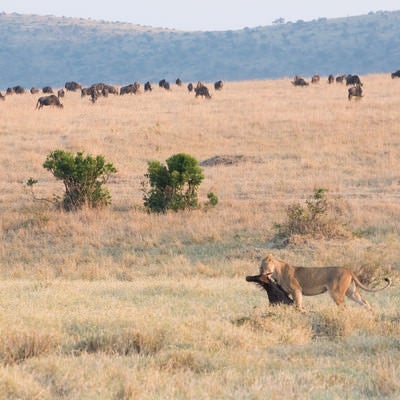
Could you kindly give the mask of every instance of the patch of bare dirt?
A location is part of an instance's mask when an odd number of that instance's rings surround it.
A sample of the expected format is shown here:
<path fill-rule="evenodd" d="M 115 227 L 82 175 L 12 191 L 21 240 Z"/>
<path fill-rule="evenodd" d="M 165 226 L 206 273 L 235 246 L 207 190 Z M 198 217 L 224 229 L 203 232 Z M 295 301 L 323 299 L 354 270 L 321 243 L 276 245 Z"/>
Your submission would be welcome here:
<path fill-rule="evenodd" d="M 207 166 L 230 165 L 234 165 L 245 162 L 261 162 L 254 157 L 242 155 L 217 155 L 202 161 L 198 164 L 201 166 Z"/>

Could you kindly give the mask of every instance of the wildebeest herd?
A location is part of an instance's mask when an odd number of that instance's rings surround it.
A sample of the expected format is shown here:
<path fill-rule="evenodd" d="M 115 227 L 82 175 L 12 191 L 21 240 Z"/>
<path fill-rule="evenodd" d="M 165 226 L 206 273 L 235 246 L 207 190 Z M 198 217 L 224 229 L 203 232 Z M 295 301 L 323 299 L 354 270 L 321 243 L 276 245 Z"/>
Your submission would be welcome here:
<path fill-rule="evenodd" d="M 58 89 L 55 95 L 53 88 L 46 86 L 41 89 L 33 87 L 29 90 L 31 94 L 36 94 L 41 92 L 46 95 L 38 98 L 36 105 L 36 109 L 40 109 L 44 106 L 54 106 L 58 108 L 64 108 L 59 98 L 63 98 L 67 92 L 80 92 L 82 97 L 88 96 L 93 104 L 101 97 L 108 97 L 109 94 L 116 95 L 136 94 L 140 93 L 141 84 L 137 82 L 122 86 L 119 89 L 115 86 L 103 83 L 95 83 L 88 87 L 83 87 L 79 82 L 69 81 L 65 83 L 64 88 Z M 350 74 L 336 76 L 329 74 L 327 84 L 345 84 L 349 86 L 347 95 L 348 99 L 363 97 L 363 84 L 359 76 Z M 205 84 L 199 81 L 195 86 L 191 82 L 187 84 L 187 90 L 189 93 L 194 92 L 196 97 L 202 97 L 207 99 L 211 99 L 210 90 Z M 0 91 L 0 101 L 4 101 L 7 96 L 14 94 L 22 94 L 26 93 L 25 88 L 19 85 L 7 89 L 4 96 Z M 295 75 L 291 82 L 294 86 L 301 87 L 309 86 L 309 82 L 299 75 Z M 171 90 L 171 84 L 165 79 L 161 79 L 158 83 L 159 87 L 167 91 Z M 214 83 L 214 89 L 216 92 L 222 90 L 224 84 L 222 80 L 219 80 Z M 316 74 L 311 77 L 311 84 L 319 84 L 321 80 L 320 75 Z M 153 88 L 148 80 L 143 86 L 145 92 L 152 92 Z M 392 79 L 400 78 L 400 69 L 390 74 Z M 178 78 L 174 81 L 177 87 L 181 87 L 183 84 L 182 79 Z"/>
<path fill-rule="evenodd" d="M 348 99 L 351 100 L 353 96 L 359 98 L 363 97 L 363 90 L 362 88 L 363 84 L 359 76 L 351 74 L 345 75 L 340 75 L 335 78 L 331 73 L 328 77 L 328 84 L 333 84 L 334 82 L 342 84 L 345 82 L 347 86 L 352 86 L 348 90 Z M 291 83 L 295 86 L 299 86 L 302 87 L 310 85 L 305 79 L 298 75 L 296 75 Z M 313 75 L 311 79 L 311 83 L 315 84 L 320 82 L 320 75 Z M 400 70 L 391 74 L 391 78 L 400 77 Z"/>
<path fill-rule="evenodd" d="M 31 94 L 43 93 L 47 95 L 38 98 L 35 108 L 39 110 L 44 106 L 54 106 L 58 108 L 63 108 L 63 104 L 60 102 L 60 98 L 63 98 L 67 92 L 80 92 L 82 98 L 88 96 L 93 104 L 101 97 L 108 97 L 109 94 L 117 95 L 136 94 L 140 93 L 141 84 L 137 82 L 122 86 L 119 89 L 115 86 L 103 83 L 95 83 L 88 87 L 83 87 L 79 82 L 69 81 L 65 83 L 64 88 L 57 90 L 57 96 L 52 87 L 46 86 L 41 89 L 33 87 L 29 90 Z M 194 91 L 196 98 L 200 96 L 211 100 L 211 95 L 207 86 L 203 83 L 199 81 L 195 87 L 191 82 L 186 86 L 189 93 Z M 5 100 L 7 95 L 18 94 L 23 94 L 27 92 L 21 85 L 7 88 L 5 96 L 0 91 L 0 100 Z M 171 90 L 171 85 L 165 78 L 159 81 L 158 86 L 166 90 Z M 214 83 L 215 92 L 223 89 L 223 81 L 219 80 Z M 144 85 L 144 92 L 151 92 L 153 89 L 151 84 L 148 80 Z M 179 77 L 175 82 L 176 86 L 181 87 L 183 83 Z"/>

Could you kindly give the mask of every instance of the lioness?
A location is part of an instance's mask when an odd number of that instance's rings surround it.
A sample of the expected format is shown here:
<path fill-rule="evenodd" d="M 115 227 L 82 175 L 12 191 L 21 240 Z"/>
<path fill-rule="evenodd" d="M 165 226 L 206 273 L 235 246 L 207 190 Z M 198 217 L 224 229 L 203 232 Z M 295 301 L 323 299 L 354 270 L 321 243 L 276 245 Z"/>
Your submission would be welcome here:
<path fill-rule="evenodd" d="M 283 261 L 276 258 L 270 253 L 262 262 L 260 268 L 260 280 L 264 281 L 273 280 L 285 291 L 293 297 L 296 306 L 300 311 L 304 311 L 302 304 L 302 295 L 311 296 L 321 294 L 328 291 L 334 301 L 337 305 L 345 307 L 345 295 L 349 298 L 371 310 L 371 308 L 367 301 L 362 298 L 357 288 L 358 287 L 366 291 L 375 292 L 382 290 L 390 286 L 391 282 L 390 278 L 385 278 L 386 286 L 380 289 L 371 289 L 364 286 L 358 279 L 353 272 L 346 268 L 340 267 L 299 267 L 290 265 Z"/>

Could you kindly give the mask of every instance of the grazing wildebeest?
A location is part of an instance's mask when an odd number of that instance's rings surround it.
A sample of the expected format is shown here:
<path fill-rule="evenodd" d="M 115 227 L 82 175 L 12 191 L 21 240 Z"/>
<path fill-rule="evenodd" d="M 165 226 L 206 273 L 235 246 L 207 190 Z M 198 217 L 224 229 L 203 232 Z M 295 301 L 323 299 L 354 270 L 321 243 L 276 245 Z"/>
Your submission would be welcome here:
<path fill-rule="evenodd" d="M 82 88 L 81 91 L 81 97 L 83 97 L 87 95 L 90 95 L 90 88 Z"/>
<path fill-rule="evenodd" d="M 328 84 L 332 84 L 335 80 L 334 76 L 331 74 L 328 76 Z"/>
<path fill-rule="evenodd" d="M 193 91 L 193 84 L 191 83 L 189 83 L 187 87 L 188 91 L 191 92 Z"/>
<path fill-rule="evenodd" d="M 64 88 L 63 90 L 62 88 L 58 90 L 57 94 L 58 98 L 62 98 L 66 95 L 65 94 Z"/>
<path fill-rule="evenodd" d="M 360 84 L 356 84 L 356 85 L 348 89 L 348 98 L 350 101 L 352 97 L 363 97 L 362 90 L 362 88 Z"/>
<path fill-rule="evenodd" d="M 120 88 L 120 95 L 128 94 L 136 94 L 138 91 L 140 87 L 140 84 L 137 82 L 133 82 L 135 83 L 124 86 Z"/>
<path fill-rule="evenodd" d="M 162 88 L 163 88 L 166 81 L 167 80 L 163 79 L 159 81 L 159 87 Z"/>
<path fill-rule="evenodd" d="M 5 95 L 3 95 L 0 91 L 0 100 L 5 101 Z"/>
<path fill-rule="evenodd" d="M 311 81 L 311 83 L 316 84 L 314 83 L 319 83 L 320 81 L 320 76 L 318 75 L 313 75 Z"/>
<path fill-rule="evenodd" d="M 63 106 L 57 96 L 53 94 L 49 95 L 40 97 L 37 102 L 36 107 L 36 109 L 40 109 L 44 106 L 55 106 L 59 108 L 63 108 Z"/>
<path fill-rule="evenodd" d="M 392 73 L 391 72 L 391 77 L 392 79 L 396 78 L 400 78 L 400 70 L 398 70 L 396 71 Z"/>
<path fill-rule="evenodd" d="M 50 86 L 46 86 L 42 88 L 42 92 L 46 94 L 52 94 L 54 93 L 52 88 Z"/>
<path fill-rule="evenodd" d="M 177 86 L 181 86 L 182 84 L 182 82 L 180 78 L 177 78 L 176 80 L 176 84 Z"/>
<path fill-rule="evenodd" d="M 210 99 L 211 97 L 211 96 L 207 87 L 202 84 L 202 85 L 197 87 L 194 89 L 195 93 L 195 97 L 201 96 Z"/>
<path fill-rule="evenodd" d="M 23 94 L 25 93 L 25 89 L 22 86 L 18 85 L 7 89 L 6 94 L 14 94 L 12 93 L 19 94 Z"/>
<path fill-rule="evenodd" d="M 352 75 L 350 74 L 346 76 L 346 84 L 347 86 L 352 85 L 357 85 L 357 84 L 362 86 L 361 80 L 360 79 L 358 75 Z"/>
<path fill-rule="evenodd" d="M 290 82 L 295 86 L 307 86 L 310 84 L 303 79 L 304 78 L 298 77 L 297 77 L 294 81 Z"/>
<path fill-rule="evenodd" d="M 118 91 L 116 87 L 112 86 L 113 85 L 104 84 L 102 91 L 104 97 L 104 93 L 111 94 L 118 95 Z"/>
<path fill-rule="evenodd" d="M 222 80 L 218 80 L 218 81 L 214 83 L 214 86 L 215 90 L 222 90 L 223 86 L 223 82 Z"/>
<path fill-rule="evenodd" d="M 35 94 L 39 92 L 39 89 L 38 89 L 34 87 L 33 86 L 30 90 L 31 95 L 32 94 Z"/>
<path fill-rule="evenodd" d="M 145 92 L 148 91 L 152 91 L 152 87 L 150 82 L 148 81 L 144 84 L 144 88 Z"/>
<path fill-rule="evenodd" d="M 337 76 L 336 79 L 336 83 L 343 83 L 346 78 L 346 75 L 339 75 L 341 76 Z"/>
<path fill-rule="evenodd" d="M 257 275 L 253 276 L 247 276 L 246 279 L 247 282 L 254 282 L 264 289 L 267 293 L 268 298 L 271 305 L 284 304 L 288 305 L 293 304 L 293 300 L 289 297 L 287 292 L 285 292 L 281 286 L 275 282 L 269 279 L 265 281 L 265 277 L 261 275 Z"/>
<path fill-rule="evenodd" d="M 66 82 L 65 85 L 65 89 L 68 91 L 77 91 L 82 89 L 82 85 L 76 82 L 72 81 L 70 82 Z"/>

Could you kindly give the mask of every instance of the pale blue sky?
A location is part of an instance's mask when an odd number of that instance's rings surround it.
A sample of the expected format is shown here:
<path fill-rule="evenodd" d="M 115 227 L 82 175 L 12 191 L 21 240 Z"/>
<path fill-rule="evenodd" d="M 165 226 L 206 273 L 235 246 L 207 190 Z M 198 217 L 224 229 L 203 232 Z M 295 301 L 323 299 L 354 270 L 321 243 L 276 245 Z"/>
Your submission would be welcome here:
<path fill-rule="evenodd" d="M 23 14 L 52 15 L 59 16 L 88 18 L 112 21 L 130 22 L 136 24 L 185 30 L 226 30 L 269 25 L 276 19 L 281 17 L 288 21 L 294 22 L 300 19 L 307 21 L 323 17 L 329 18 L 353 16 L 382 10 L 389 11 L 400 10 L 400 0 L 335 0 L 331 1 L 315 0 L 304 0 L 300 1 L 286 0 L 269 1 L 263 0 L 121 0 L 102 1 L 96 0 L 0 0 L 0 11 L 8 13 L 15 12 Z"/>

